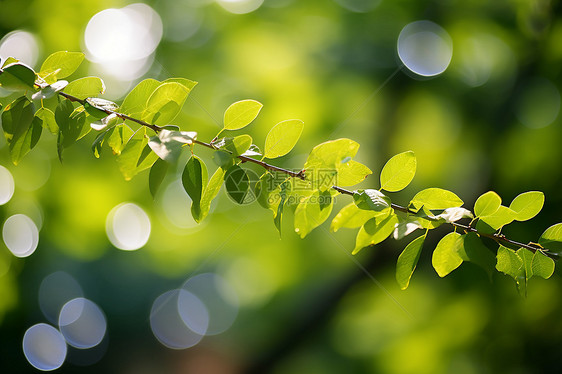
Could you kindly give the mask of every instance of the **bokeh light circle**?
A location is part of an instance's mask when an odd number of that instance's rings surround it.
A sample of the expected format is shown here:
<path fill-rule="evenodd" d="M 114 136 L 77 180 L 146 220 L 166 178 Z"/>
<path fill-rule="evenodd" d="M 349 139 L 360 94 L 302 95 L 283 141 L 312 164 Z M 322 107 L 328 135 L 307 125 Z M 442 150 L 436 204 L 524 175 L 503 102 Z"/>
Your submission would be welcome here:
<path fill-rule="evenodd" d="M 65 272 L 61 271 L 57 271 L 45 277 L 40 284 L 38 295 L 38 300 L 40 308 L 44 315 L 50 322 L 55 324 L 58 323 L 59 315 L 62 308 L 68 301 L 83 296 L 83 291 L 80 285 L 72 276 Z"/>
<path fill-rule="evenodd" d="M 195 296 L 202 301 L 206 308 L 209 316 L 209 325 L 205 335 L 215 335 L 223 332 L 230 328 L 237 316 L 239 307 L 238 299 L 235 291 L 225 279 L 218 275 L 213 273 L 203 273 L 195 276 L 187 280 L 182 288 Z"/>
<path fill-rule="evenodd" d="M 561 102 L 561 96 L 557 87 L 549 80 L 542 78 L 535 78 L 526 84 L 521 91 L 517 100 L 516 113 L 517 118 L 527 127 L 536 129 L 546 127 L 555 121 L 559 114 Z"/>
<path fill-rule="evenodd" d="M 360 13 L 364 13 L 369 12 L 373 10 L 381 4 L 381 0 L 335 0 L 340 6 L 344 8 L 353 12 Z"/>
<path fill-rule="evenodd" d="M 151 230 L 151 225 L 149 217 L 144 210 L 134 203 L 123 203 L 112 209 L 107 218 L 106 223 L 106 232 L 109 239 L 114 246 L 123 250 L 135 250 L 144 246 L 147 242 L 150 236 Z"/>
<path fill-rule="evenodd" d="M 23 339 L 23 348 L 24 354 L 29 363 L 36 368 L 43 371 L 49 371 L 57 369 L 64 363 L 67 353 L 67 346 L 64 338 L 60 332 L 53 327 L 44 323 L 39 323 L 29 328 L 25 333 Z"/>
<path fill-rule="evenodd" d="M 8 57 L 13 57 L 32 67 L 36 64 L 39 53 L 39 45 L 34 35 L 28 32 L 20 30 L 16 30 L 5 35 L 0 41 L 0 55 L 2 62 Z"/>
<path fill-rule="evenodd" d="M 181 315 L 179 309 L 179 297 L 184 291 L 176 289 L 164 293 L 155 299 L 150 314 L 150 324 L 152 332 L 159 342 L 165 346 L 172 349 L 184 349 L 192 347 L 196 345 L 200 342 L 204 335 L 196 332 L 186 325 L 185 319 L 187 311 L 183 310 Z M 199 314 L 196 318 L 188 318 L 188 323 L 192 324 L 197 323 L 204 323 L 205 318 Z M 188 301 L 184 295 L 183 299 L 190 302 L 186 305 L 194 305 L 195 296 L 191 295 Z M 197 308 L 197 313 L 201 313 L 203 310 L 200 304 Z M 200 324 L 199 327 L 205 327 Z"/>
<path fill-rule="evenodd" d="M 244 14 L 252 12 L 256 10 L 263 4 L 264 0 L 216 0 L 218 4 L 222 7 L 227 11 L 231 13 L 238 14 Z"/>
<path fill-rule="evenodd" d="M 14 180 L 12 175 L 9 170 L 4 167 L 5 166 L 0 165 L 0 205 L 6 204 L 12 197 L 14 193 L 15 187 Z"/>
<path fill-rule="evenodd" d="M 61 332 L 68 343 L 74 347 L 79 348 L 91 348 L 99 344 L 105 335 L 107 327 L 106 319 L 101 309 L 93 302 L 84 298 L 80 297 L 71 300 L 62 307 L 59 317 L 59 327 Z"/>
<path fill-rule="evenodd" d="M 38 229 L 34 222 L 27 216 L 23 214 L 16 214 L 5 220 L 2 232 L 4 242 L 7 248 L 17 257 L 28 257 L 36 250 L 39 239 L 39 234 Z"/>
<path fill-rule="evenodd" d="M 445 30 L 433 22 L 427 21 L 416 21 L 405 26 L 400 33 L 397 45 L 398 56 L 402 62 L 409 70 L 418 75 L 428 77 L 435 76 L 444 72 L 449 65 L 452 58 L 453 49 L 451 38 Z"/>

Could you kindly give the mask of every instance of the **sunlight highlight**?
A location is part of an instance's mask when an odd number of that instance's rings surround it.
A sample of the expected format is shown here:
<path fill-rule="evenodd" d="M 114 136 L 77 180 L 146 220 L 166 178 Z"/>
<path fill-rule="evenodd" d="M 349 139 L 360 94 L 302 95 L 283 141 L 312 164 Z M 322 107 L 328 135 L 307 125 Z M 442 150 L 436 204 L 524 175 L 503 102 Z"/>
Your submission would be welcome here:
<path fill-rule="evenodd" d="M 142 208 L 135 204 L 131 203 L 123 203 L 112 209 L 107 218 L 106 223 L 106 232 L 109 239 L 114 246 L 123 250 L 136 250 L 144 246 L 147 242 L 150 236 L 151 230 L 151 224 L 148 216 Z"/>
<path fill-rule="evenodd" d="M 53 327 L 44 323 L 39 323 L 29 328 L 25 333 L 23 339 L 23 348 L 24 354 L 29 363 L 36 368 L 43 371 L 50 371 L 60 368 L 64 362 L 67 354 L 67 345 L 61 333 Z"/>
<path fill-rule="evenodd" d="M 243 14 L 250 13 L 256 10 L 263 4 L 264 0 L 216 0 L 218 4 L 222 7 L 227 11 L 231 13 L 238 14 Z"/>
<path fill-rule="evenodd" d="M 39 239 L 39 235 L 37 227 L 33 221 L 28 216 L 21 214 L 17 214 L 7 218 L 4 224 L 2 233 L 4 242 L 7 248 L 17 257 L 27 257 L 34 253 L 37 247 Z"/>
<path fill-rule="evenodd" d="M 12 175 L 9 170 L 4 167 L 5 166 L 0 165 L 0 205 L 6 204 L 12 197 L 14 193 L 15 187 L 14 180 Z"/>

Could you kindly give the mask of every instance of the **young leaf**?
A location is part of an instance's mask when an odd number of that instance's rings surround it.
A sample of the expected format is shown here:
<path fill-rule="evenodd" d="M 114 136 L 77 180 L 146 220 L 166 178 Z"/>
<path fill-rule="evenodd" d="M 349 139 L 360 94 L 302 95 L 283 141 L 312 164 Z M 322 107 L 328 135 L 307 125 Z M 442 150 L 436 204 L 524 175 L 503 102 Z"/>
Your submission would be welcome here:
<path fill-rule="evenodd" d="M 173 82 L 178 83 L 182 85 L 189 91 L 190 91 L 199 83 L 185 78 L 169 78 L 165 80 L 161 83 L 168 83 Z"/>
<path fill-rule="evenodd" d="M 241 204 L 248 203 L 247 198 L 251 197 L 250 196 L 250 183 L 248 175 L 244 169 L 237 165 L 234 165 L 228 169 L 225 175 L 225 184 L 226 190 L 228 194 L 236 203 Z"/>
<path fill-rule="evenodd" d="M 425 235 L 422 235 L 410 242 L 403 251 L 398 258 L 397 262 L 396 271 L 396 279 L 401 289 L 404 290 L 408 287 L 411 278 L 415 269 L 420 256 L 424 241 L 426 237 Z"/>
<path fill-rule="evenodd" d="M 500 206 L 493 215 L 480 216 L 476 226 L 477 230 L 481 232 L 489 234 L 493 233 L 514 220 L 516 213 L 510 209 L 504 206 Z"/>
<path fill-rule="evenodd" d="M 539 191 L 531 191 L 520 194 L 511 202 L 509 208 L 516 213 L 514 219 L 518 221 L 525 221 L 530 219 L 536 216 L 541 210 L 544 204 L 545 197 L 543 193 Z"/>
<path fill-rule="evenodd" d="M 70 76 L 80 65 L 85 57 L 83 53 L 77 52 L 60 51 L 54 53 L 47 57 L 47 58 L 43 63 L 38 74 L 44 80 L 50 85 L 60 79 Z"/>
<path fill-rule="evenodd" d="M 89 97 L 94 97 L 105 92 L 105 86 L 101 78 L 97 77 L 85 77 L 73 81 L 68 84 L 64 90 L 64 92 L 80 99 L 85 99 Z"/>
<path fill-rule="evenodd" d="M 463 202 L 457 195 L 450 191 L 438 188 L 428 188 L 417 193 L 410 203 L 414 209 L 418 210 L 423 206 L 430 210 L 436 210 L 462 206 Z"/>
<path fill-rule="evenodd" d="M 131 116 L 135 118 L 140 118 L 144 110 L 145 110 L 148 99 L 160 84 L 160 82 L 154 79 L 145 79 L 136 85 L 128 94 L 121 105 L 118 111 L 121 113 Z"/>
<path fill-rule="evenodd" d="M 302 238 L 303 238 L 315 228 L 324 222 L 329 216 L 333 207 L 333 201 L 329 190 L 323 192 L 316 190 L 306 199 L 297 206 L 294 216 L 294 228 L 296 233 Z"/>
<path fill-rule="evenodd" d="M 228 107 L 224 114 L 224 129 L 231 130 L 235 130 L 240 129 L 248 125 L 256 118 L 263 106 L 260 102 L 253 100 L 243 100 L 234 103 Z"/>
<path fill-rule="evenodd" d="M 382 170 L 380 177 L 380 181 L 381 189 L 391 192 L 396 192 L 401 190 L 408 186 L 412 180 L 415 174 L 417 164 L 415 154 L 411 151 L 407 151 L 393 156 L 385 165 Z"/>
<path fill-rule="evenodd" d="M 232 156 L 236 157 L 243 154 L 249 149 L 252 144 L 252 140 L 251 136 L 245 134 L 243 135 L 237 136 L 233 138 L 225 138 L 224 149 L 230 151 Z"/>
<path fill-rule="evenodd" d="M 13 63 L 3 67 L 0 71 L 0 86 L 5 89 L 11 91 L 23 91 L 32 90 L 34 86 L 36 76 L 34 71 L 29 67 L 20 63 Z"/>
<path fill-rule="evenodd" d="M 521 279 L 525 277 L 525 270 L 523 261 L 521 257 L 514 251 L 501 245 L 499 246 L 496 258 L 497 262 L 496 265 L 496 269 L 501 272 L 505 273 L 513 278 L 519 283 Z"/>
<path fill-rule="evenodd" d="M 149 186 L 150 192 L 154 199 L 160 186 L 164 179 L 166 174 L 169 167 L 169 163 L 159 158 L 152 166 L 149 173 Z"/>
<path fill-rule="evenodd" d="M 131 179 L 140 172 L 151 167 L 158 158 L 156 154 L 152 152 L 148 144 L 148 139 L 146 136 L 146 127 L 141 127 L 131 138 L 127 143 L 121 153 L 117 158 L 120 170 L 127 181 Z"/>
<path fill-rule="evenodd" d="M 210 179 L 208 184 L 203 193 L 200 206 L 201 208 L 201 213 L 199 219 L 195 218 L 196 222 L 201 222 L 207 215 L 210 209 L 210 205 L 212 201 L 217 195 L 221 187 L 224 180 L 225 173 L 224 169 L 219 167 Z"/>
<path fill-rule="evenodd" d="M 501 204 L 502 200 L 500 196 L 496 193 L 492 191 L 488 191 L 480 196 L 476 201 L 474 207 L 474 212 L 477 217 L 491 215 L 497 211 Z"/>
<path fill-rule="evenodd" d="M 130 127 L 125 124 L 120 124 L 109 130 L 108 131 L 108 139 L 107 141 L 109 146 L 112 150 L 114 155 L 120 155 L 125 146 L 129 140 L 134 134 L 134 131 Z"/>
<path fill-rule="evenodd" d="M 16 166 L 22 158 L 36 145 L 40 137 L 42 128 L 42 120 L 38 118 L 34 117 L 34 108 L 33 103 L 28 100 L 24 95 L 11 103 L 6 107 L 2 113 L 1 117 L 4 134 L 9 146 L 12 161 Z"/>
<path fill-rule="evenodd" d="M 462 240 L 461 235 L 455 232 L 451 232 L 442 238 L 437 245 L 432 256 L 432 265 L 440 277 L 444 277 L 457 268 L 462 264 L 463 260 L 458 253 L 462 247 Z"/>
<path fill-rule="evenodd" d="M 555 264 L 553 260 L 545 255 L 542 251 L 538 250 L 533 254 L 532 263 L 531 267 L 533 274 L 546 279 L 550 278 L 554 272 L 555 268 Z"/>
<path fill-rule="evenodd" d="M 168 125 L 180 112 L 185 102 L 190 91 L 182 84 L 175 82 L 161 83 L 149 97 L 142 115 L 141 119 L 152 124 L 160 126 Z"/>
<path fill-rule="evenodd" d="M 361 209 L 367 210 L 371 210 L 379 212 L 389 209 L 391 205 L 391 199 L 385 195 L 381 192 L 377 190 L 371 189 L 366 190 L 358 190 L 353 192 L 353 198 L 356 206 Z"/>
<path fill-rule="evenodd" d="M 360 229 L 356 238 L 356 244 L 352 254 L 356 254 L 364 247 L 377 244 L 383 241 L 392 234 L 398 221 L 397 215 L 392 213 L 384 219 L 384 216 L 379 216 L 369 219 Z"/>
<path fill-rule="evenodd" d="M 206 187 L 208 177 L 206 165 L 198 156 L 192 155 L 186 165 L 182 174 L 182 183 L 186 192 L 187 192 L 192 201 L 191 209 L 192 215 L 196 221 L 201 220 L 201 201 L 205 187 Z"/>
<path fill-rule="evenodd" d="M 348 228 L 357 228 L 362 226 L 368 220 L 372 218 L 378 214 L 377 212 L 370 210 L 366 210 L 358 208 L 354 203 L 350 203 L 341 209 L 337 215 L 333 219 L 330 228 L 330 230 L 334 232 L 338 231 L 341 227 Z"/>
<path fill-rule="evenodd" d="M 162 159 L 171 162 L 176 162 L 181 152 L 182 147 L 188 144 L 193 144 L 193 142 L 197 136 L 197 132 L 177 131 L 172 131 L 164 129 L 155 136 L 150 137 L 148 144 L 151 149 Z"/>
<path fill-rule="evenodd" d="M 338 166 L 336 180 L 334 184 L 342 187 L 351 186 L 355 185 L 363 181 L 368 175 L 372 174 L 372 172 L 369 168 L 362 164 L 354 160 L 349 160 L 345 162 L 345 158 Z"/>
<path fill-rule="evenodd" d="M 539 239 L 539 244 L 548 250 L 553 252 L 558 253 L 562 252 L 562 222 L 557 224 L 553 225 L 546 229 L 543 233 Z"/>
<path fill-rule="evenodd" d="M 269 132 L 266 138 L 264 152 L 265 157 L 271 159 L 283 156 L 290 152 L 296 144 L 304 128 L 304 122 L 297 119 L 292 119 L 283 121 L 275 125 Z"/>

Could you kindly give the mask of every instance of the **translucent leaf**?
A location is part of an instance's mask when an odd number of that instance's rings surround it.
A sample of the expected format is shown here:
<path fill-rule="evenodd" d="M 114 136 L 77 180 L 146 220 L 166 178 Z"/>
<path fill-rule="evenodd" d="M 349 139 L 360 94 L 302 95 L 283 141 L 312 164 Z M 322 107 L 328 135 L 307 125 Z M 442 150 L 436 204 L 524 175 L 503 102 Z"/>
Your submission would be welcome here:
<path fill-rule="evenodd" d="M 368 220 L 372 218 L 378 214 L 377 212 L 370 210 L 366 210 L 358 208 L 354 203 L 350 203 L 341 209 L 338 213 L 333 219 L 331 225 L 330 230 L 334 232 L 338 231 L 341 227 L 348 228 L 356 228 L 360 227 Z"/>
<path fill-rule="evenodd" d="M 452 223 L 464 218 L 474 218 L 473 214 L 469 210 L 459 207 L 452 208 L 447 208 L 440 214 L 434 217 L 437 219 L 443 219 L 445 222 Z"/>
<path fill-rule="evenodd" d="M 165 177 L 170 164 L 162 159 L 158 159 L 152 166 L 149 173 L 149 187 L 151 195 L 155 197 L 157 192 Z"/>
<path fill-rule="evenodd" d="M 172 131 L 163 129 L 155 136 L 150 137 L 148 144 L 151 149 L 162 159 L 171 162 L 176 162 L 181 152 L 182 147 L 188 144 L 193 144 L 193 142 L 197 136 L 197 132 L 177 131 Z"/>
<path fill-rule="evenodd" d="M 42 78 L 48 83 L 51 84 L 58 80 L 69 76 L 78 69 L 84 58 L 84 53 L 76 52 L 60 51 L 54 53 L 47 57 L 47 58 L 43 63 L 38 74 Z"/>
<path fill-rule="evenodd" d="M 97 77 L 85 77 L 73 81 L 68 84 L 64 90 L 64 92 L 80 99 L 85 99 L 89 97 L 94 97 L 104 93 L 105 91 L 105 86 L 101 78 Z"/>
<path fill-rule="evenodd" d="M 415 154 L 411 151 L 407 151 L 393 156 L 385 165 L 382 170 L 380 177 L 380 181 L 381 189 L 391 192 L 399 191 L 408 186 L 414 177 L 416 170 L 416 166 L 417 164 Z"/>
<path fill-rule="evenodd" d="M 191 209 L 192 215 L 197 222 L 201 219 L 201 201 L 205 187 L 206 187 L 208 177 L 206 164 L 197 156 L 192 154 L 186 165 L 182 174 L 182 183 L 186 192 L 190 197 L 192 201 Z"/>
<path fill-rule="evenodd" d="M 248 199 L 252 198 L 249 193 L 250 191 L 250 183 L 248 175 L 244 169 L 237 165 L 232 165 L 227 171 L 225 175 L 225 185 L 227 193 L 236 203 L 240 204 L 249 203 Z"/>
<path fill-rule="evenodd" d="M 1 67 L 2 68 L 3 68 L 14 63 L 20 62 L 19 61 L 19 60 L 15 58 L 10 56 L 11 57 L 6 58 L 6 59 L 3 63 Z"/>
<path fill-rule="evenodd" d="M 484 216 L 480 216 L 478 221 L 476 227 L 479 232 L 490 234 L 495 232 L 504 226 L 510 223 L 515 219 L 516 213 L 510 209 L 504 206 L 500 206 L 496 212 L 491 215 Z"/>
<path fill-rule="evenodd" d="M 379 212 L 389 209 L 391 205 L 391 199 L 385 195 L 381 192 L 377 190 L 371 189 L 366 190 L 358 190 L 353 192 L 353 198 L 356 206 L 361 209 L 367 210 L 371 210 Z"/>
<path fill-rule="evenodd" d="M 539 250 L 538 250 L 533 254 L 532 265 L 532 271 L 534 275 L 547 279 L 551 277 L 555 269 L 555 265 L 554 261 Z"/>
<path fill-rule="evenodd" d="M 11 103 L 5 108 L 1 115 L 2 125 L 5 137 L 9 145 L 10 153 L 12 162 L 17 165 L 22 158 L 36 145 L 40 137 L 42 129 L 42 120 L 34 116 L 35 110 L 32 102 L 28 100 L 24 95 Z"/>
<path fill-rule="evenodd" d="M 340 163 L 340 165 L 338 165 L 336 179 L 334 185 L 337 185 L 341 187 L 352 186 L 357 184 L 363 181 L 368 175 L 372 174 L 372 171 L 366 166 L 358 162 L 353 160 L 348 160 L 350 161 Z"/>
<path fill-rule="evenodd" d="M 32 90 L 34 86 L 36 76 L 34 71 L 29 67 L 20 63 L 13 63 L 3 67 L 0 71 L 0 86 L 4 89 L 11 91 L 23 91 Z"/>
<path fill-rule="evenodd" d="M 242 156 L 252 157 L 255 156 L 262 156 L 262 154 L 259 148 L 255 144 L 251 144 L 251 145 L 248 150 L 243 153 Z"/>
<path fill-rule="evenodd" d="M 474 207 L 474 211 L 477 217 L 481 216 L 492 215 L 497 211 L 501 204 L 502 199 L 498 194 L 492 191 L 488 191 L 480 196 L 476 201 Z"/>
<path fill-rule="evenodd" d="M 133 130 L 125 124 L 120 124 L 122 125 L 117 125 L 113 128 L 109 130 L 108 139 L 108 144 L 112 150 L 115 155 L 120 155 L 125 146 L 129 140 L 134 134 Z"/>
<path fill-rule="evenodd" d="M 221 187 L 224 180 L 225 172 L 224 168 L 218 168 L 210 179 L 208 184 L 203 193 L 201 200 L 201 213 L 199 221 L 196 219 L 197 222 L 201 222 L 207 215 L 210 209 L 211 202 L 217 195 Z"/>
<path fill-rule="evenodd" d="M 401 289 L 404 290 L 409 286 L 409 283 L 417 264 L 420 256 L 423 245 L 425 238 L 425 234 L 415 239 L 407 245 L 403 251 L 398 258 L 397 262 L 396 271 L 396 279 Z"/>
<path fill-rule="evenodd" d="M 518 221 L 525 221 L 531 219 L 537 215 L 541 210 L 544 204 L 545 198 L 543 193 L 539 191 L 531 191 L 520 194 L 511 202 L 509 208 L 516 213 L 514 219 Z"/>
<path fill-rule="evenodd" d="M 463 260 L 458 253 L 462 247 L 462 242 L 461 235 L 455 232 L 451 232 L 442 238 L 437 245 L 432 256 L 432 265 L 440 277 L 444 277 L 457 268 L 462 264 Z"/>
<path fill-rule="evenodd" d="M 360 229 L 356 238 L 356 244 L 352 254 L 356 254 L 362 249 L 367 246 L 377 244 L 383 241 L 392 234 L 398 221 L 397 216 L 392 213 L 384 219 L 383 216 L 379 216 L 369 219 Z"/>
<path fill-rule="evenodd" d="M 463 236 L 463 240 L 462 247 L 459 248 L 458 253 L 462 260 L 471 262 L 481 267 L 491 276 L 493 270 L 495 266 L 495 258 L 493 253 L 483 244 L 481 238 L 475 233 L 471 232 Z"/>
<path fill-rule="evenodd" d="M 154 79 L 145 79 L 136 85 L 128 94 L 119 108 L 119 112 L 136 118 L 140 118 L 144 110 L 145 110 L 148 99 L 160 84 L 160 82 Z"/>
<path fill-rule="evenodd" d="M 294 228 L 296 233 L 302 238 L 309 234 L 312 230 L 322 224 L 329 216 L 333 207 L 333 200 L 329 191 L 323 191 L 315 191 L 307 198 L 297 206 L 294 216 Z"/>
<path fill-rule="evenodd" d="M 224 129 L 233 130 L 240 129 L 248 125 L 256 118 L 263 106 L 260 102 L 253 100 L 243 100 L 234 103 L 228 107 L 224 114 Z"/>
<path fill-rule="evenodd" d="M 106 136 L 107 136 L 107 131 L 98 134 L 93 143 L 91 148 L 93 153 L 96 158 L 100 158 L 101 153 L 103 144 L 104 144 Z"/>
<path fill-rule="evenodd" d="M 170 78 L 165 80 L 161 83 L 168 83 L 173 82 L 178 83 L 184 86 L 189 91 L 190 91 L 199 83 L 185 78 Z"/>
<path fill-rule="evenodd" d="M 546 229 L 543 233 L 539 239 L 539 244 L 543 246 L 544 248 L 554 252 L 558 253 L 562 252 L 562 222 L 557 224 L 553 225 Z"/>
<path fill-rule="evenodd" d="M 251 136 L 245 134 L 243 135 L 237 136 L 233 138 L 225 138 L 225 142 L 223 148 L 229 151 L 232 155 L 232 156 L 236 157 L 243 154 L 249 149 L 252 144 L 252 140 Z"/>
<path fill-rule="evenodd" d="M 423 206 L 430 210 L 444 209 L 454 207 L 459 207 L 464 203 L 457 195 L 450 191 L 438 188 L 428 188 L 417 193 L 410 203 L 414 209 L 418 210 Z"/>
<path fill-rule="evenodd" d="M 160 126 L 168 125 L 180 112 L 185 102 L 190 91 L 182 84 L 175 82 L 161 83 L 149 97 L 142 115 L 141 119 L 147 122 Z"/>
<path fill-rule="evenodd" d="M 290 152 L 296 144 L 301 134 L 304 127 L 304 122 L 297 119 L 292 119 L 290 120 L 283 121 L 275 125 L 269 132 L 266 138 L 264 152 L 265 157 L 270 159 L 283 156 Z"/>
<path fill-rule="evenodd" d="M 213 154 L 212 158 L 216 165 L 225 169 L 225 170 L 234 165 L 235 161 L 234 162 L 234 157 L 231 153 L 224 151 L 220 150 L 216 150 Z"/>
<path fill-rule="evenodd" d="M 259 179 L 255 186 L 255 195 L 258 202 L 264 208 L 272 210 L 275 214 L 277 211 L 278 205 L 281 198 L 280 194 L 281 190 L 280 185 L 285 179 L 276 178 L 272 173 L 266 171 Z"/>
<path fill-rule="evenodd" d="M 140 127 L 126 144 L 121 153 L 117 158 L 120 170 L 126 180 L 130 180 L 131 179 L 140 172 L 151 167 L 158 158 L 156 154 L 152 152 L 148 144 L 148 139 L 146 135 L 146 127 Z"/>
<path fill-rule="evenodd" d="M 501 272 L 510 276 L 518 282 L 525 277 L 525 270 L 522 258 L 514 251 L 501 245 L 499 246 L 496 258 L 497 262 L 496 265 L 496 269 Z"/>

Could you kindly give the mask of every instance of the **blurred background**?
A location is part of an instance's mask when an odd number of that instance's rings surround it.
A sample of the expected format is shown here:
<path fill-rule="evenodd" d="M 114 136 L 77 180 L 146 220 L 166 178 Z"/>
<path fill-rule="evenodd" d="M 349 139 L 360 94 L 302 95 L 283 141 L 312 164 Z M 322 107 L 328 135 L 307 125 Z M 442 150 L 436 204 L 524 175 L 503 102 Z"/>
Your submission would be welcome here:
<path fill-rule="evenodd" d="M 199 226 L 190 218 L 188 197 L 183 191 L 178 173 L 170 173 L 154 200 L 148 193 L 148 171 L 125 183 L 109 151 L 96 160 L 90 150 L 93 132 L 66 151 L 63 165 L 56 158 L 56 138 L 44 130 L 40 144 L 16 167 L 12 165 L 4 138 L 0 139 L 0 211 L 3 240 L 0 244 L 0 365 L 2 372 L 37 372 L 35 368 L 67 372 L 164 373 L 556 373 L 562 364 L 562 282 L 558 270 L 549 281 L 531 279 L 527 296 L 519 296 L 513 281 L 500 273 L 490 276 L 469 262 L 442 280 L 431 267 L 431 252 L 441 234 L 430 235 L 409 288 L 401 292 L 394 278 L 395 260 L 410 239 L 386 242 L 352 257 L 356 230 L 329 232 L 327 223 L 302 240 L 293 232 L 291 213 L 287 213 L 280 240 L 270 213 L 253 204 L 236 207 L 222 190 L 208 218 Z M 418 174 L 409 188 L 391 197 L 404 205 L 420 188 L 439 187 L 455 191 L 470 209 L 479 195 L 491 189 L 499 193 L 506 205 L 519 193 L 536 189 L 546 193 L 545 208 L 533 221 L 509 225 L 503 232 L 517 241 L 535 241 L 546 228 L 561 221 L 562 128 L 559 114 L 562 59 L 562 16 L 560 2 L 552 0 L 434 0 L 230 0 L 124 1 L 1 0 L 0 4 L 0 57 L 14 56 L 38 70 L 45 57 L 58 50 L 83 51 L 88 59 L 71 79 L 91 75 L 103 77 L 107 87 L 105 98 L 118 101 L 142 78 L 185 77 L 199 82 L 175 122 L 184 130 L 198 131 L 201 140 L 210 140 L 220 130 L 223 112 L 234 101 L 253 97 L 265 105 L 258 119 L 247 129 L 260 147 L 273 124 L 295 117 L 306 122 L 302 138 L 293 151 L 273 163 L 289 168 L 301 168 L 313 145 L 345 136 L 361 143 L 357 158 L 375 172 L 361 186 L 378 188 L 378 174 L 388 157 L 407 150 L 416 151 Z M 215 167 L 207 149 L 195 149 L 212 171 Z M 0 103 L 6 105 L 13 97 L 0 90 Z M 336 209 L 351 202 L 343 195 L 337 198 Z"/>

